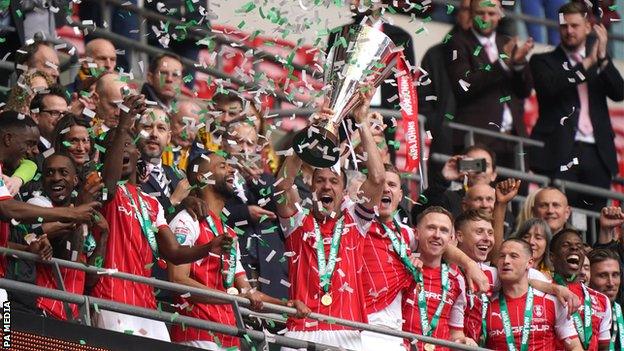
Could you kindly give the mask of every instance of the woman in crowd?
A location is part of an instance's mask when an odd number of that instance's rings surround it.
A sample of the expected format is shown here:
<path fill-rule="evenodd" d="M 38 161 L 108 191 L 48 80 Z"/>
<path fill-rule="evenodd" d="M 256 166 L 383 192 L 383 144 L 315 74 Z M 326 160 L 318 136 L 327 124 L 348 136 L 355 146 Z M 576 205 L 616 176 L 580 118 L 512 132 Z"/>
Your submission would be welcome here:
<path fill-rule="evenodd" d="M 549 254 L 550 250 L 549 246 L 552 236 L 551 230 L 548 225 L 544 220 L 536 218 L 530 218 L 522 223 L 519 228 L 513 236 L 522 239 L 530 244 L 533 252 L 533 267 L 546 275 L 551 280 L 552 265 Z"/>
<path fill-rule="evenodd" d="M 83 117 L 72 114 L 67 114 L 58 121 L 54 131 L 56 138 L 52 144 L 56 152 L 64 152 L 68 154 L 78 169 L 78 174 L 81 181 L 85 179 L 88 174 L 92 170 L 90 165 L 95 165 L 97 162 L 97 156 L 90 133 L 91 128 L 89 122 Z"/>

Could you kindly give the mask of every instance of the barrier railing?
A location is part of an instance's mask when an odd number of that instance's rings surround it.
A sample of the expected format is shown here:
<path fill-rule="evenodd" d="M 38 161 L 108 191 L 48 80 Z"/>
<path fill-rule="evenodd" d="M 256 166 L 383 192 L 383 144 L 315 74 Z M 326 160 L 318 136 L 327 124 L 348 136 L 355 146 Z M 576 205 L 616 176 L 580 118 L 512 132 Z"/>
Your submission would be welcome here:
<path fill-rule="evenodd" d="M 219 329 L 211 329 L 218 323 L 213 323 L 153 310 L 123 304 L 112 301 L 50 289 L 44 289 L 35 285 L 0 278 L 0 287 L 9 289 L 14 288 L 20 291 L 27 289 L 29 293 L 62 300 L 83 306 L 97 303 L 98 308 L 107 309 L 117 312 L 131 314 L 137 313 L 141 317 L 156 319 L 171 323 L 182 322 L 186 325 L 215 331 L 240 337 L 250 330 L 239 326 L 235 327 L 220 325 Z M 144 284 L 161 289 L 165 289 L 183 294 L 188 294 L 219 299 L 233 304 L 235 311 L 240 311 L 239 306 L 251 307 L 248 299 L 212 290 L 207 290 L 160 280 L 153 278 L 149 278 L 83 264 L 54 258 L 50 260 L 43 260 L 38 256 L 31 253 L 0 247 L 0 255 L 6 255 L 50 265 L 57 264 L 61 267 L 75 269 L 94 274 L 104 274 L 117 278 Z M 433 344 L 458 350 L 475 351 L 487 351 L 487 349 L 469 346 L 439 339 L 367 324 L 312 312 L 308 318 L 362 330 Z M 267 303 L 263 303 L 263 309 L 267 312 L 294 316 L 297 311 L 293 308 Z M 285 337 L 276 338 L 274 343 L 290 347 L 311 347 L 319 344 L 298 340 L 292 341 Z M 264 333 L 254 331 L 252 339 L 259 340 L 265 340 Z M 306 344 L 308 346 L 291 346 L 295 341 Z M 84 319 L 89 319 L 89 311 L 82 311 Z M 254 316 L 262 317 L 263 313 L 253 312 Z"/>

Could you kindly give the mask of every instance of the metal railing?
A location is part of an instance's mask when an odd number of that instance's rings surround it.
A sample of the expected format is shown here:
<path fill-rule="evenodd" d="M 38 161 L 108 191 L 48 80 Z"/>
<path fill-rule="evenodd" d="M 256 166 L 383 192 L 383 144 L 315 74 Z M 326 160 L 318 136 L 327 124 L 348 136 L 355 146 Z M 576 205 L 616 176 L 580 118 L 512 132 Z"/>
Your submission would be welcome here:
<path fill-rule="evenodd" d="M 129 305 L 108 300 L 51 289 L 46 289 L 30 284 L 18 282 L 6 279 L 0 279 L 0 288 L 13 289 L 20 291 L 69 302 L 81 306 L 81 313 L 86 321 L 90 320 L 90 311 L 85 307 L 97 304 L 99 308 L 127 314 L 135 314 L 141 317 L 160 320 L 170 323 L 186 325 L 208 330 L 212 330 L 225 334 L 241 337 L 247 333 L 253 339 L 259 341 L 266 341 L 267 337 L 264 333 L 245 328 L 241 321 L 237 321 L 237 327 L 225 325 Z M 233 304 L 235 315 L 249 310 L 240 309 L 239 306 L 250 307 L 249 299 L 212 290 L 203 289 L 116 271 L 59 259 L 43 260 L 37 255 L 27 252 L 0 247 L 0 255 L 8 256 L 82 271 L 93 274 L 104 274 L 114 277 L 180 293 L 206 297 L 222 300 Z M 316 313 L 311 313 L 308 318 L 323 322 L 327 322 L 359 330 L 363 330 L 446 347 L 458 350 L 475 351 L 489 351 L 483 348 L 474 347 L 425 336 L 367 324 Z M 319 345 L 312 342 L 271 335 L 271 339 L 275 336 L 274 343 L 290 347 L 302 347 L 310 349 Z M 263 303 L 263 309 L 268 312 L 292 316 L 296 315 L 296 309 L 269 303 Z M 264 318 L 264 313 L 253 312 L 254 316 Z M 336 350 L 340 348 L 327 346 L 331 350 Z M 295 343 L 299 346 L 290 346 Z"/>

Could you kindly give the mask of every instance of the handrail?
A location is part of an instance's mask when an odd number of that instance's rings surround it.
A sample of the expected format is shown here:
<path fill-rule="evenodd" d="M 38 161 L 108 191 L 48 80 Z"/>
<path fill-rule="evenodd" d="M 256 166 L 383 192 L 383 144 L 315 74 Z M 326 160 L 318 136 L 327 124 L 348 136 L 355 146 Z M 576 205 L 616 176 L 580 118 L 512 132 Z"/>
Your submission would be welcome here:
<path fill-rule="evenodd" d="M 447 122 L 450 128 L 474 133 L 497 138 L 504 140 L 539 147 L 544 147 L 544 142 L 524 137 L 510 135 L 482 128 L 470 126 L 468 125 L 455 122 Z M 310 115 L 318 110 L 311 108 L 295 108 L 293 109 L 280 109 L 270 110 L 266 118 L 285 117 L 294 115 L 303 116 Z M 398 110 L 371 107 L 371 111 L 378 112 L 385 116 L 396 118 L 397 120 L 402 119 L 402 113 Z M 422 115 L 418 115 L 420 121 L 422 119 L 426 120 L 426 116 Z"/>
<path fill-rule="evenodd" d="M 122 2 L 118 0 L 88 0 L 86 1 L 99 3 L 104 2 L 134 13 L 142 17 L 150 20 L 170 22 L 175 25 L 183 25 L 189 29 L 187 33 L 201 39 L 210 36 L 217 42 L 221 44 L 231 45 L 244 51 L 252 50 L 254 58 L 259 59 L 268 59 L 269 61 L 283 65 L 284 58 L 247 45 L 240 41 L 233 40 L 224 35 L 216 33 L 205 27 L 199 26 L 191 26 L 184 22 L 174 17 L 165 15 L 140 7 L 129 2 Z M 301 71 L 305 71 L 317 78 L 321 77 L 321 73 L 307 66 L 303 66 L 294 62 L 290 64 L 294 69 Z"/>
<path fill-rule="evenodd" d="M 75 269 L 96 274 L 106 274 L 112 277 L 131 281 L 144 284 L 161 289 L 165 289 L 177 292 L 195 294 L 199 296 L 214 298 L 229 302 L 234 302 L 246 307 L 250 307 L 250 303 L 248 299 L 212 290 L 207 290 L 160 280 L 153 278 L 149 278 L 87 265 L 80 263 L 53 258 L 49 260 L 43 260 L 37 255 L 27 252 L 0 247 L 0 255 L 7 255 L 46 264 L 57 264 L 63 267 Z M 411 333 L 390 329 L 316 313 L 311 313 L 308 318 L 332 323 L 356 329 L 374 332 L 411 340 L 415 339 L 421 342 L 435 344 L 454 349 L 470 351 L 488 351 L 487 349 L 469 346 L 448 341 Z M 296 309 L 269 303 L 263 303 L 263 309 L 269 312 L 285 314 L 292 316 L 296 314 Z M 0 287 L 4 284 L 2 279 L 0 279 Z M 100 300 L 92 297 L 88 298 L 95 301 Z M 82 301 L 72 303 L 81 303 Z"/>
<path fill-rule="evenodd" d="M 537 183 L 541 184 L 543 186 L 547 186 L 550 182 L 550 178 L 546 176 L 527 173 L 512 169 L 504 167 L 496 166 L 496 172 L 500 175 L 515 178 L 530 182 Z M 438 153 L 434 153 L 429 156 L 429 159 L 438 162 L 443 163 L 447 161 L 451 156 Z"/>
<path fill-rule="evenodd" d="M 611 199 L 616 199 L 624 202 L 624 194 L 607 190 L 599 187 L 593 186 L 571 181 L 559 179 L 553 180 L 553 184 L 557 187 L 561 188 L 562 190 L 569 189 L 576 192 L 580 192 L 585 194 L 589 194 Z"/>
<path fill-rule="evenodd" d="M 295 98 L 290 99 L 287 95 L 280 91 L 275 90 L 271 91 L 254 83 L 248 82 L 233 76 L 228 75 L 218 70 L 206 66 L 198 65 L 197 62 L 185 57 L 180 57 L 181 63 L 185 66 L 207 74 L 233 83 L 248 89 L 262 89 L 268 93 L 273 94 L 283 100 L 288 101 L 299 101 Z M 97 28 L 92 25 L 86 25 L 76 22 L 74 22 L 69 25 L 80 27 L 79 28 L 88 30 L 100 37 L 113 41 L 115 43 L 120 43 L 123 45 L 131 46 L 136 50 L 153 55 L 158 55 L 166 53 L 171 54 L 175 54 L 172 51 L 144 44 L 115 33 Z"/>
<path fill-rule="evenodd" d="M 90 306 L 95 306 L 99 309 L 128 314 L 160 321 L 168 323 L 179 324 L 189 327 L 193 327 L 216 332 L 233 336 L 242 337 L 246 335 L 249 339 L 261 342 L 268 342 L 268 339 L 272 339 L 271 341 L 287 347 L 313 349 L 320 347 L 324 350 L 339 351 L 341 348 L 293 338 L 273 334 L 267 335 L 263 332 L 251 329 L 242 329 L 237 327 L 167 312 L 149 309 L 121 303 L 109 300 L 81 295 L 53 289 L 40 287 L 36 285 L 2 278 L 0 280 L 0 288 L 36 295 L 80 305 L 87 304 Z"/>

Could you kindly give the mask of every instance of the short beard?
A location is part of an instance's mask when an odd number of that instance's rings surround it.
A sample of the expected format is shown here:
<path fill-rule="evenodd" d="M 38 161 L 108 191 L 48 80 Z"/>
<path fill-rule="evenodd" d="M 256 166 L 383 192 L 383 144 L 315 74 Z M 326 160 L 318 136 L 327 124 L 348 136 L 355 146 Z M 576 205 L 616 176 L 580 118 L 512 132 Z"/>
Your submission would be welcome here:
<path fill-rule="evenodd" d="M 231 190 L 224 179 L 221 180 L 215 183 L 214 190 L 216 193 L 225 199 L 228 199 L 234 196 L 234 192 L 232 188 Z"/>

